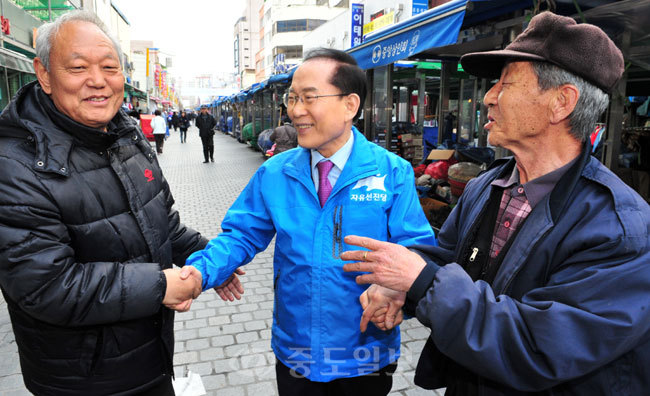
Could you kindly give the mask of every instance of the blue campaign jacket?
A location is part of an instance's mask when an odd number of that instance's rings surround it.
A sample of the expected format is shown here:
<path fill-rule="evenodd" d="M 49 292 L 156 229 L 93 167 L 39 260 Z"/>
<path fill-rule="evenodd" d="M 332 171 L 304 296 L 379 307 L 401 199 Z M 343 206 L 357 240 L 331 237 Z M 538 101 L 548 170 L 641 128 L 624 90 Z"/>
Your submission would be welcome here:
<path fill-rule="evenodd" d="M 313 381 L 328 382 L 336 378 L 357 376 L 371 373 L 397 360 L 400 346 L 399 328 L 385 333 L 372 326 L 365 334 L 358 331 L 362 311 L 358 298 L 368 286 L 355 284 L 356 273 L 344 273 L 340 256 L 341 251 L 359 249 L 345 244 L 341 238 L 353 234 L 408 245 L 421 243 L 436 244 L 432 230 L 425 217 L 416 194 L 413 170 L 406 161 L 370 142 L 353 127 L 354 144 L 351 154 L 324 207 L 320 207 L 310 168 L 310 150 L 298 148 L 274 156 L 261 166 L 225 216 L 222 225 L 223 232 L 209 243 L 206 249 L 191 256 L 186 263 L 198 268 L 204 276 L 204 291 L 225 281 L 236 268 L 249 262 L 276 237 L 273 277 L 275 295 L 272 337 L 272 347 L 278 359 Z"/>
<path fill-rule="evenodd" d="M 417 318 L 432 330 L 430 339 L 421 356 L 416 373 L 416 383 L 427 388 L 463 389 L 467 379 L 450 372 L 449 368 L 456 364 L 475 378 L 479 395 L 510 395 L 528 392 L 547 395 L 647 395 L 650 386 L 650 207 L 641 197 L 595 159 L 584 153 L 578 164 L 570 169 L 551 193 L 534 208 L 517 234 L 491 285 L 481 280 L 474 282 L 461 266 L 469 246 L 466 239 L 481 211 L 487 204 L 492 181 L 512 169 L 513 161 L 495 168 L 469 183 L 461 199 L 441 230 L 438 247 L 424 248 L 430 259 L 443 265 L 432 277 L 432 284 L 417 306 Z"/>

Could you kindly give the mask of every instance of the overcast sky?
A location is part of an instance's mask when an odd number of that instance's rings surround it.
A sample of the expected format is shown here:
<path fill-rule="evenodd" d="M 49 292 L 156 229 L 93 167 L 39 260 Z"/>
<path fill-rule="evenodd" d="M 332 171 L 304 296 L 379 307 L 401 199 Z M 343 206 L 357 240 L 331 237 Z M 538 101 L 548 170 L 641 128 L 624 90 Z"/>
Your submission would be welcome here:
<path fill-rule="evenodd" d="M 131 40 L 153 40 L 155 46 L 163 52 L 174 55 L 173 75 L 186 78 L 202 73 L 233 72 L 233 43 L 234 25 L 243 14 L 245 4 L 243 0 L 114 0 L 113 2 L 125 16 L 131 25 Z"/>

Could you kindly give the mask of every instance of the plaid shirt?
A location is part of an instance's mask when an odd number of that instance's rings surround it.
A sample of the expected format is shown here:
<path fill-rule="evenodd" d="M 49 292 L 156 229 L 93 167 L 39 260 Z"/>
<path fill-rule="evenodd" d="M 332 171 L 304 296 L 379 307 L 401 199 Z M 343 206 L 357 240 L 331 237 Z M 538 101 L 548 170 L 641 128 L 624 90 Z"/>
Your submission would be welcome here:
<path fill-rule="evenodd" d="M 504 188 L 490 248 L 490 260 L 495 259 L 511 237 L 523 222 L 534 207 L 547 195 L 551 192 L 559 180 L 576 161 L 577 157 L 564 166 L 524 184 L 520 184 L 518 168 L 515 165 L 511 174 L 492 182 L 492 185 Z"/>
<path fill-rule="evenodd" d="M 509 239 L 515 232 L 519 226 L 532 210 L 532 208 L 526 196 L 525 190 L 523 186 L 517 183 L 511 187 L 504 190 L 503 192 L 496 224 L 492 239 L 490 251 L 490 259 L 496 258 Z"/>

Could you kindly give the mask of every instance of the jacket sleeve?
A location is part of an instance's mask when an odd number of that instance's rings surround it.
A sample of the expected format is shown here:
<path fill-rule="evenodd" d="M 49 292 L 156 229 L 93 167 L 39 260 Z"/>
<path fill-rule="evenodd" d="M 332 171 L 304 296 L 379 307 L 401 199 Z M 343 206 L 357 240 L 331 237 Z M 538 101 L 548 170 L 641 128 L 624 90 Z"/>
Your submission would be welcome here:
<path fill-rule="evenodd" d="M 401 165 L 394 170 L 397 183 L 393 190 L 398 192 L 393 198 L 393 203 L 391 206 L 388 221 L 389 242 L 398 243 L 405 246 L 417 244 L 437 245 L 433 231 L 424 214 L 417 196 L 413 171 L 408 164 Z"/>
<path fill-rule="evenodd" d="M 650 272 L 647 264 L 650 260 L 647 231 L 634 234 L 618 233 L 619 237 L 597 239 L 594 235 L 585 239 L 585 231 L 572 230 L 563 246 L 548 247 L 549 251 L 565 250 L 568 245 L 572 247 L 567 259 L 563 259 L 551 272 L 543 285 L 528 291 L 520 298 L 516 299 L 506 295 L 496 295 L 489 285 L 482 281 L 474 282 L 458 264 L 452 263 L 444 266 L 435 273 L 433 285 L 417 306 L 417 318 L 432 330 L 433 341 L 440 351 L 453 360 L 483 376 L 523 391 L 539 391 L 592 372 L 624 354 L 647 340 L 650 329 L 650 316 L 648 312 L 648 291 L 650 287 Z M 529 265 L 544 265 L 538 261 L 545 258 L 531 257 Z M 618 235 L 612 222 L 611 235 Z"/>
<path fill-rule="evenodd" d="M 205 249 L 191 255 L 185 264 L 194 266 L 202 273 L 204 290 L 214 287 L 224 282 L 233 272 L 237 268 L 251 261 L 256 254 L 266 248 L 275 234 L 275 229 L 270 215 L 265 204 L 261 190 L 264 173 L 264 165 L 256 173 L 226 214 L 221 225 L 223 231 L 214 239 L 210 241 Z"/>
<path fill-rule="evenodd" d="M 164 277 L 158 263 L 86 262 L 77 262 L 68 231 L 60 216 L 60 212 L 46 188 L 32 171 L 16 161 L 0 157 L 0 255 L 0 285 L 10 299 L 31 316 L 48 323 L 65 326 L 80 326 L 115 322 L 149 316 L 160 310 L 165 286 Z"/>

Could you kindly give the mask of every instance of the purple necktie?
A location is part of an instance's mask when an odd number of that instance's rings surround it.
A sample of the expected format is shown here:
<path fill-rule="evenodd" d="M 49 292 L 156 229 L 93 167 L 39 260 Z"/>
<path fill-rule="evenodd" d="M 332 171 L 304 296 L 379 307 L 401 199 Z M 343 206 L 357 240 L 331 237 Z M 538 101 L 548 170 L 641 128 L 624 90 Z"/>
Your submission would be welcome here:
<path fill-rule="evenodd" d="M 321 207 L 323 207 L 329 196 L 332 190 L 332 187 L 328 179 L 328 175 L 330 171 L 334 165 L 331 161 L 327 160 L 326 161 L 322 161 L 317 164 L 318 169 L 319 173 L 319 184 L 318 195 Z"/>

